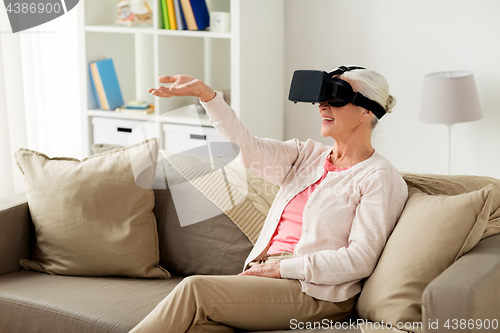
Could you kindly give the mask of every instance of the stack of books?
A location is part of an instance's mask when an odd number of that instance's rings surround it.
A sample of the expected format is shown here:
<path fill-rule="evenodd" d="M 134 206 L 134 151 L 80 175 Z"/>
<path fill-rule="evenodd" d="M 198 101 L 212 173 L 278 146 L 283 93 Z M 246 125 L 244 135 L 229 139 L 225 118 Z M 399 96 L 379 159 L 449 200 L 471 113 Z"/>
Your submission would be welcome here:
<path fill-rule="evenodd" d="M 114 110 L 118 107 L 121 107 L 124 103 L 120 87 L 113 62 L 114 61 L 110 58 L 89 63 L 89 70 L 91 85 L 93 91 L 100 109 L 105 110 Z"/>
<path fill-rule="evenodd" d="M 154 105 L 148 103 L 144 101 L 134 101 L 136 100 L 126 103 L 128 104 L 124 107 L 114 109 L 117 112 L 126 114 L 145 115 L 149 114 L 154 113 Z"/>
<path fill-rule="evenodd" d="M 205 0 L 160 0 L 163 17 L 164 29 L 173 30 L 204 30 L 210 26 L 210 17 L 207 5 Z"/>

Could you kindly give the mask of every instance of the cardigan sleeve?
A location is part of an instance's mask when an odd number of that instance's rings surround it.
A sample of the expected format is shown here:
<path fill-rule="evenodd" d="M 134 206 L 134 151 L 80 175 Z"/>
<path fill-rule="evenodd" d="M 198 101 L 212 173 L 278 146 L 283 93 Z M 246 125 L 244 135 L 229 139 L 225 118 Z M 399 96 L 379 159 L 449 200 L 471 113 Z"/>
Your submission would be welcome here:
<path fill-rule="evenodd" d="M 348 241 L 348 246 L 335 250 L 322 250 L 296 258 L 282 260 L 280 264 L 280 271 L 282 278 L 296 279 L 316 284 L 329 285 L 336 285 L 351 281 L 362 279 L 371 275 L 383 250 L 384 246 L 398 219 L 406 202 L 408 194 L 407 187 L 401 176 L 395 169 L 379 170 L 368 176 L 359 184 L 362 196 L 355 210 L 355 215 Z"/>
<path fill-rule="evenodd" d="M 218 95 L 208 102 L 200 102 L 208 113 L 213 125 L 219 132 L 225 140 L 238 145 L 240 149 L 240 161 L 243 166 L 257 176 L 261 177 L 275 184 L 281 185 L 297 159 L 299 155 L 301 144 L 296 138 L 285 142 L 268 138 L 262 139 L 251 134 L 238 117 L 232 108 L 228 106 L 222 98 Z"/>

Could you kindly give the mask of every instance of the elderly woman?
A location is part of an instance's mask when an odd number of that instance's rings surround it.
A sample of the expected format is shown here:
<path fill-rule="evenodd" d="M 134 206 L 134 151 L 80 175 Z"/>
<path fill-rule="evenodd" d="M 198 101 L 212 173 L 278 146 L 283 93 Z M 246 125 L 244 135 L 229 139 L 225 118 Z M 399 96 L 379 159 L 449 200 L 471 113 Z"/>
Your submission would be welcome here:
<path fill-rule="evenodd" d="M 335 140 L 332 147 L 310 140 L 301 143 L 296 139 L 284 141 L 257 138 L 248 131 L 232 109 L 205 83 L 188 75 L 161 76 L 159 82 L 171 84 L 148 91 L 158 97 L 194 96 L 199 98 L 210 117 L 214 126 L 226 140 L 239 145 L 242 164 L 253 173 L 281 186 L 267 217 L 259 238 L 245 263 L 245 271 L 236 276 L 193 276 L 184 279 L 132 332 L 229 332 L 236 330 L 268 330 L 296 328 L 308 322 L 331 323 L 348 319 L 354 307 L 361 290 L 361 281 L 372 273 L 407 199 L 407 187 L 400 174 L 388 160 L 376 152 L 371 143 L 371 133 L 378 120 L 371 111 L 348 102 L 344 106 L 329 101 L 321 102 L 318 107 L 321 135 Z M 384 77 L 370 70 L 343 67 L 332 75 L 354 91 L 377 103 L 384 112 L 390 112 L 395 103 Z"/>

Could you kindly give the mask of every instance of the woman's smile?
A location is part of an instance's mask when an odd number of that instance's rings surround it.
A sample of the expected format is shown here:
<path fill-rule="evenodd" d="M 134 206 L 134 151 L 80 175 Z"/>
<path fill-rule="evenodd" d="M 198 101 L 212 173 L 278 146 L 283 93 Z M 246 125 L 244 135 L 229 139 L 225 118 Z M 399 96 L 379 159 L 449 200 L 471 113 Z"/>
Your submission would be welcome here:
<path fill-rule="evenodd" d="M 325 112 L 328 105 L 321 105 L 320 103 L 319 110 L 322 122 L 323 123 L 325 124 L 333 122 L 336 119 L 329 113 Z"/>

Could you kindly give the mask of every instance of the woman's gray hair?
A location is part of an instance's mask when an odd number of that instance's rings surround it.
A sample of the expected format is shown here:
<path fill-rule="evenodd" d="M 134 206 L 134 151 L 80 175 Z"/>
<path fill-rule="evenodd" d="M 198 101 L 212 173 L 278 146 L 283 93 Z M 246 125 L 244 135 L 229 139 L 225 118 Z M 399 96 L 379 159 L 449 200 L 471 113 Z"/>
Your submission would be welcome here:
<path fill-rule="evenodd" d="M 357 69 L 343 73 L 339 78 L 349 81 L 355 91 L 359 92 L 366 97 L 375 101 L 383 107 L 387 113 L 391 113 L 393 108 L 396 104 L 396 100 L 393 96 L 389 94 L 389 87 L 386 78 L 375 71 L 363 69 Z M 377 117 L 374 114 L 371 125 L 372 129 L 377 125 L 378 121 Z"/>

